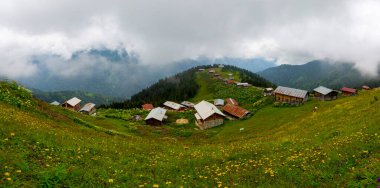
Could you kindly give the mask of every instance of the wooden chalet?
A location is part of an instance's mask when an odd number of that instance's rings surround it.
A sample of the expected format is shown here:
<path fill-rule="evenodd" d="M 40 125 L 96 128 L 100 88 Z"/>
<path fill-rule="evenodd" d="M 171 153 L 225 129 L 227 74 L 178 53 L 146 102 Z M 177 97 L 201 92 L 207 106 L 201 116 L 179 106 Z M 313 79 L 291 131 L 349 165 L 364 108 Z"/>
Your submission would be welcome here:
<path fill-rule="evenodd" d="M 222 99 L 215 99 L 214 101 L 214 105 L 217 106 L 224 106 L 224 100 Z"/>
<path fill-rule="evenodd" d="M 236 82 L 236 85 L 239 87 L 248 87 L 253 86 L 251 84 L 244 82 L 245 83 Z"/>
<path fill-rule="evenodd" d="M 58 101 L 54 101 L 50 103 L 50 105 L 57 106 L 61 105 L 60 104 Z"/>
<path fill-rule="evenodd" d="M 163 124 L 165 119 L 167 119 L 167 116 L 165 115 L 167 110 L 159 107 L 152 109 L 148 115 L 145 119 L 146 124 L 151 125 L 161 125 Z"/>
<path fill-rule="evenodd" d="M 62 105 L 62 107 L 63 107 L 70 110 L 76 111 L 80 110 L 81 106 L 80 105 L 81 100 L 75 97 L 74 97 L 69 100 L 65 101 Z"/>
<path fill-rule="evenodd" d="M 234 84 L 236 82 L 230 79 L 228 80 L 224 83 L 229 84 Z"/>
<path fill-rule="evenodd" d="M 94 114 L 96 111 L 95 104 L 93 103 L 88 103 L 86 104 L 78 111 L 85 114 L 90 115 Z"/>
<path fill-rule="evenodd" d="M 371 88 L 369 86 L 363 85 L 362 88 L 364 90 L 370 90 Z"/>
<path fill-rule="evenodd" d="M 239 104 L 236 100 L 231 98 L 227 98 L 226 101 L 227 104 L 236 105 L 234 106 L 239 106 Z"/>
<path fill-rule="evenodd" d="M 182 105 L 186 107 L 186 108 L 193 109 L 195 105 L 195 104 L 188 101 L 184 101 L 180 104 Z"/>
<path fill-rule="evenodd" d="M 153 104 L 145 103 L 147 104 L 143 104 L 142 107 L 143 110 L 148 110 L 149 111 L 153 109 L 154 109 L 154 108 Z"/>
<path fill-rule="evenodd" d="M 264 97 L 265 96 L 269 96 L 273 95 L 273 93 L 274 89 L 272 88 L 265 88 L 263 92 Z"/>
<path fill-rule="evenodd" d="M 223 124 L 225 115 L 215 106 L 212 104 L 206 101 L 201 101 L 201 102 L 195 105 L 194 107 L 197 112 L 195 115 L 196 120 L 195 122 L 197 127 L 198 127 L 202 130 L 214 127 Z"/>
<path fill-rule="evenodd" d="M 333 90 L 325 87 L 323 86 L 319 86 L 313 90 L 314 94 L 314 98 L 318 100 L 328 101 L 331 100 L 336 100 L 338 96 L 338 91 Z"/>
<path fill-rule="evenodd" d="M 297 89 L 286 87 L 280 86 L 279 85 L 273 93 L 275 94 L 276 102 L 280 102 L 287 103 L 295 105 L 301 104 L 307 101 L 308 99 L 308 91 Z"/>
<path fill-rule="evenodd" d="M 223 107 L 223 112 L 227 114 L 236 118 L 240 119 L 244 117 L 251 112 L 249 112 L 249 111 L 243 108 L 236 105 L 228 104 Z"/>
<path fill-rule="evenodd" d="M 344 96 L 353 96 L 357 94 L 357 90 L 352 88 L 344 87 L 340 89 L 342 90 L 341 91 Z"/>
<path fill-rule="evenodd" d="M 167 101 L 163 104 L 165 109 L 177 111 L 182 111 L 186 109 L 186 107 L 180 104 L 170 101 Z"/>

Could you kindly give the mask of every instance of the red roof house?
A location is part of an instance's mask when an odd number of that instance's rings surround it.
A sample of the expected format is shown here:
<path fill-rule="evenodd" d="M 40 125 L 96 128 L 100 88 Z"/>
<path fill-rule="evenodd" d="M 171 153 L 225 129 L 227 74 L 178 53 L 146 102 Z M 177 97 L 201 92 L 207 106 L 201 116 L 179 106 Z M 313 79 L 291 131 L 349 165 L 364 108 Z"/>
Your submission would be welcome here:
<path fill-rule="evenodd" d="M 245 116 L 250 113 L 249 111 L 245 109 L 235 105 L 229 104 L 228 104 L 224 106 L 223 109 L 224 112 L 232 116 L 240 119 L 244 117 Z"/>
<path fill-rule="evenodd" d="M 341 91 L 343 95 L 356 95 L 357 93 L 356 89 L 345 87 L 341 88 Z"/>
<path fill-rule="evenodd" d="M 227 79 L 226 84 L 234 84 L 236 82 L 232 80 L 228 80 Z"/>
<path fill-rule="evenodd" d="M 231 98 L 227 98 L 226 101 L 227 104 L 231 104 L 234 105 L 239 106 L 239 105 L 237 101 Z"/>
<path fill-rule="evenodd" d="M 143 104 L 142 107 L 144 110 L 148 110 L 149 111 L 155 108 L 154 107 L 152 104 Z"/>

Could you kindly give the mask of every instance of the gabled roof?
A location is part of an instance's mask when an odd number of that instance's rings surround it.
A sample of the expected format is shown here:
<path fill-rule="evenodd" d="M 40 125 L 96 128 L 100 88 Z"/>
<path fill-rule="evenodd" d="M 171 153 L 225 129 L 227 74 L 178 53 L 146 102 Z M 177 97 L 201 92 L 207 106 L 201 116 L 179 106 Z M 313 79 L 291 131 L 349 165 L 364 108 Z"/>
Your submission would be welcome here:
<path fill-rule="evenodd" d="M 188 101 L 184 101 L 180 104 L 184 106 L 186 106 L 192 108 L 193 108 L 195 104 Z"/>
<path fill-rule="evenodd" d="M 166 101 L 163 105 L 167 107 L 171 108 L 175 110 L 179 110 L 181 107 L 185 107 L 183 105 L 170 101 Z"/>
<path fill-rule="evenodd" d="M 92 111 L 90 110 L 95 107 L 95 104 L 93 103 L 89 103 L 85 104 L 79 111 L 81 112 L 84 111 L 88 112 Z"/>
<path fill-rule="evenodd" d="M 334 90 L 327 88 L 323 86 L 320 86 L 316 88 L 315 87 L 314 91 L 320 93 L 324 95 L 326 95 L 332 92 L 334 92 Z"/>
<path fill-rule="evenodd" d="M 366 89 L 366 90 L 370 89 L 370 87 L 365 85 L 364 86 L 363 84 L 362 89 Z"/>
<path fill-rule="evenodd" d="M 226 101 L 227 104 L 237 105 L 238 106 L 239 105 L 237 101 L 236 100 L 231 98 L 227 98 Z"/>
<path fill-rule="evenodd" d="M 154 109 L 154 106 L 151 104 L 146 103 L 148 104 L 143 104 L 142 107 L 144 110 L 150 110 Z"/>
<path fill-rule="evenodd" d="M 64 103 L 66 103 L 72 106 L 75 106 L 81 102 L 81 100 L 75 97 L 74 97 L 69 100 Z"/>
<path fill-rule="evenodd" d="M 217 107 L 210 103 L 206 101 L 201 101 L 201 102 L 195 105 L 194 107 L 197 112 L 197 114 L 195 115 L 198 119 L 197 115 L 198 117 L 204 120 L 208 118 L 209 117 L 214 114 L 218 114 L 222 116 L 225 116 Z"/>
<path fill-rule="evenodd" d="M 223 107 L 223 111 L 224 111 L 229 114 L 236 117 L 241 118 L 248 114 L 249 112 L 249 111 L 245 109 L 235 105 L 229 104 L 228 104 Z"/>
<path fill-rule="evenodd" d="M 266 89 L 264 90 L 269 92 L 275 90 L 272 88 L 264 88 Z"/>
<path fill-rule="evenodd" d="M 49 104 L 53 105 L 57 106 L 61 104 L 60 103 L 56 101 L 54 101 Z"/>
<path fill-rule="evenodd" d="M 341 91 L 350 93 L 354 93 L 352 94 L 356 93 L 356 89 L 345 87 L 344 87 L 340 89 L 342 90 Z"/>
<path fill-rule="evenodd" d="M 222 99 L 215 99 L 214 101 L 214 105 L 221 106 L 225 105 L 224 104 L 224 100 Z"/>
<path fill-rule="evenodd" d="M 251 86 L 251 84 L 244 82 L 245 83 L 236 82 L 236 85 L 239 86 Z"/>
<path fill-rule="evenodd" d="M 281 86 L 278 86 L 274 92 L 275 93 L 281 94 L 289 96 L 291 96 L 299 98 L 305 98 L 308 93 L 308 91 L 297 89 Z"/>
<path fill-rule="evenodd" d="M 148 115 L 145 119 L 145 120 L 152 119 L 152 118 L 158 120 L 158 121 L 162 121 L 165 117 L 166 119 L 166 110 L 162 108 L 158 107 L 153 109 L 152 109 Z"/>

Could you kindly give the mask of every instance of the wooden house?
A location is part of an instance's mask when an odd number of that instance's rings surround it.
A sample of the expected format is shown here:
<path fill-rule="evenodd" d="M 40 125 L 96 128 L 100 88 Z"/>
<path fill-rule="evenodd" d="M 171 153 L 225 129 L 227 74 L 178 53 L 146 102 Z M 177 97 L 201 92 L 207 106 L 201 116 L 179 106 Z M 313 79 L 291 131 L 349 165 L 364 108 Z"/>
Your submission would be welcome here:
<path fill-rule="evenodd" d="M 271 88 L 265 88 L 263 92 L 264 97 L 265 96 L 269 96 L 273 95 L 273 93 L 274 89 L 270 87 Z"/>
<path fill-rule="evenodd" d="M 194 107 L 197 112 L 195 115 L 196 121 L 195 120 L 196 126 L 197 126 L 202 130 L 217 126 L 223 124 L 225 115 L 215 106 L 212 104 L 206 101 L 201 101 L 201 102 L 195 105 Z"/>
<path fill-rule="evenodd" d="M 228 80 L 224 83 L 229 84 L 234 84 L 236 82 L 230 79 Z"/>
<path fill-rule="evenodd" d="M 208 71 L 208 73 L 213 74 L 215 73 L 215 70 L 212 69 Z"/>
<path fill-rule="evenodd" d="M 274 92 L 273 92 L 275 96 L 276 102 L 280 102 L 292 104 L 301 104 L 307 101 L 308 99 L 308 91 L 297 89 L 287 87 L 279 86 L 278 86 Z"/>
<path fill-rule="evenodd" d="M 235 105 L 238 106 L 239 105 L 237 101 L 236 100 L 231 98 L 227 98 L 226 101 L 227 104 Z"/>
<path fill-rule="evenodd" d="M 251 112 L 249 112 L 249 111 L 243 108 L 236 105 L 228 104 L 223 107 L 223 111 L 224 113 L 234 117 L 240 119 L 244 117 Z"/>
<path fill-rule="evenodd" d="M 249 87 L 253 85 L 250 84 L 245 82 L 241 83 L 240 82 L 236 82 L 236 85 L 239 87 Z"/>
<path fill-rule="evenodd" d="M 50 105 L 59 106 L 61 104 L 57 101 L 54 101 L 50 103 Z"/>
<path fill-rule="evenodd" d="M 167 119 L 166 112 L 168 110 L 158 107 L 153 109 L 152 109 L 148 115 L 145 119 L 146 124 L 151 125 L 161 125 L 163 124 L 165 119 Z"/>
<path fill-rule="evenodd" d="M 188 101 L 184 101 L 180 104 L 182 105 L 186 107 L 186 108 L 193 109 L 195 104 Z"/>
<path fill-rule="evenodd" d="M 153 109 L 154 109 L 154 108 L 153 104 L 145 103 L 147 104 L 144 104 L 142 105 L 142 109 L 145 110 L 149 111 Z"/>
<path fill-rule="evenodd" d="M 222 99 L 215 99 L 214 101 L 214 105 L 217 106 L 224 106 L 224 100 Z"/>
<path fill-rule="evenodd" d="M 166 101 L 163 105 L 165 106 L 163 107 L 169 110 L 180 111 L 182 111 L 186 109 L 186 107 L 180 104 L 170 101 Z"/>
<path fill-rule="evenodd" d="M 342 90 L 341 91 L 344 96 L 353 96 L 357 94 L 357 90 L 352 88 L 344 87 L 340 89 Z"/>
<path fill-rule="evenodd" d="M 331 100 L 336 100 L 338 96 L 338 91 L 333 90 L 322 86 L 319 86 L 313 90 L 314 92 L 314 98 L 318 100 L 328 101 Z"/>
<path fill-rule="evenodd" d="M 81 106 L 80 105 L 81 100 L 75 97 L 74 97 L 69 100 L 66 101 L 61 105 L 65 108 L 71 110 L 76 111 L 80 110 Z"/>
<path fill-rule="evenodd" d="M 371 88 L 369 86 L 363 85 L 362 88 L 364 90 L 370 90 Z"/>
<path fill-rule="evenodd" d="M 95 104 L 93 103 L 88 103 L 86 104 L 78 111 L 85 114 L 90 115 L 94 114 L 96 111 Z"/>

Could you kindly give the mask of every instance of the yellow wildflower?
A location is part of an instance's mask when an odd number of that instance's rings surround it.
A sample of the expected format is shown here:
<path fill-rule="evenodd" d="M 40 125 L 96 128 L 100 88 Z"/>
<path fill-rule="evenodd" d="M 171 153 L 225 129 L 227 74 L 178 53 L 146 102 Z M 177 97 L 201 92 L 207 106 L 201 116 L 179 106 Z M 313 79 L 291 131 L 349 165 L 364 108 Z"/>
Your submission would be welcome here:
<path fill-rule="evenodd" d="M 109 184 L 110 183 L 113 183 L 114 180 L 112 179 L 108 179 Z"/>
<path fill-rule="evenodd" d="M 21 170 L 16 170 L 17 173 L 21 173 Z"/>
<path fill-rule="evenodd" d="M 9 172 L 5 172 L 4 175 L 6 176 L 10 176 L 10 173 Z"/>
<path fill-rule="evenodd" d="M 158 184 L 154 184 L 153 187 L 154 188 L 158 188 L 160 186 Z"/>
<path fill-rule="evenodd" d="M 6 178 L 7 181 L 11 181 L 12 179 L 8 177 L 9 178 Z"/>
<path fill-rule="evenodd" d="M 13 133 L 10 133 L 11 136 L 15 136 L 15 133 L 11 132 Z"/>

